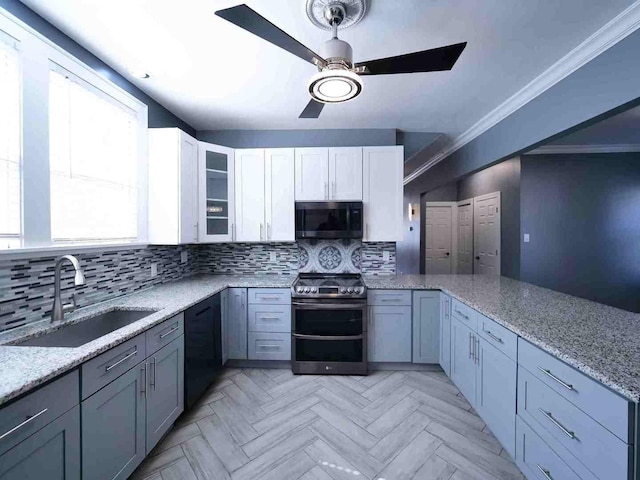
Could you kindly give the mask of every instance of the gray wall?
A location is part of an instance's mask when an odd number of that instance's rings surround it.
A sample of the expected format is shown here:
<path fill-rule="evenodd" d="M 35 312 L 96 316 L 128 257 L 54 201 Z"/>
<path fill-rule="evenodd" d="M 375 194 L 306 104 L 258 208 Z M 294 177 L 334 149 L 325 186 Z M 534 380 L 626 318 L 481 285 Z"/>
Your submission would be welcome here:
<path fill-rule="evenodd" d="M 521 172 L 520 159 L 516 157 L 464 178 L 458 184 L 458 200 L 463 200 L 497 191 L 501 191 L 501 275 L 516 279 L 520 278 L 520 180 Z"/>
<path fill-rule="evenodd" d="M 114 70 L 101 60 L 62 32 L 26 6 L 17 0 L 0 0 L 0 6 L 49 39 L 114 83 L 144 103 L 148 106 L 148 121 L 149 127 L 178 127 L 195 137 L 196 133 L 194 128 L 175 115 Z"/>
<path fill-rule="evenodd" d="M 405 204 L 419 202 L 422 194 L 516 155 L 592 124 L 640 104 L 640 64 L 637 60 L 637 53 L 640 49 L 640 31 L 639 29 L 570 75 L 420 176 L 405 186 Z M 419 221 L 415 221 L 413 231 L 405 230 L 404 242 L 398 244 L 398 270 L 407 273 L 418 273 L 420 264 L 420 234 Z M 429 160 L 431 153 L 427 148 L 421 163 Z"/>
<path fill-rule="evenodd" d="M 317 130 L 213 130 L 197 132 L 197 139 L 208 142 L 235 148 L 267 148 L 300 147 L 329 147 L 352 146 L 373 146 L 396 145 L 396 129 L 319 129 Z"/>
<path fill-rule="evenodd" d="M 640 313 L 640 153 L 625 154 L 555 155 L 522 156 L 521 209 L 522 233 L 530 233 L 530 243 L 523 243 L 521 255 L 521 279 L 541 286 Z"/>

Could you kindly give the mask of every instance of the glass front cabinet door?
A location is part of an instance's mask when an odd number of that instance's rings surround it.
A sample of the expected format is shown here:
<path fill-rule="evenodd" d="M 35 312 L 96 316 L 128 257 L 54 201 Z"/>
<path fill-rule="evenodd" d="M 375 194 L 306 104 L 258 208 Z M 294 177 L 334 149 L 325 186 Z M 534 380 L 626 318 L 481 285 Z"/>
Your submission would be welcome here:
<path fill-rule="evenodd" d="M 199 242 L 225 242 L 234 241 L 234 149 L 203 142 L 198 142 L 199 158 Z"/>

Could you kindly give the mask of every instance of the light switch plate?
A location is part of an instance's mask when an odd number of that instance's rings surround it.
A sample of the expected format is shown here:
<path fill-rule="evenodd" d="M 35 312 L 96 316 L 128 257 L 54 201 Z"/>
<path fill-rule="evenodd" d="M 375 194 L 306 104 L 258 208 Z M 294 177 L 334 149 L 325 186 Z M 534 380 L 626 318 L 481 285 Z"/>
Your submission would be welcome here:
<path fill-rule="evenodd" d="M 384 252 L 383 250 L 383 261 L 385 261 L 386 262 L 390 260 L 390 252 L 385 250 Z"/>
<path fill-rule="evenodd" d="M 181 254 L 181 262 L 182 264 L 187 263 L 188 259 L 188 252 L 186 251 L 182 251 Z"/>
<path fill-rule="evenodd" d="M 150 274 L 151 278 L 156 277 L 158 274 L 158 264 L 156 263 L 152 263 L 150 267 Z"/>
<path fill-rule="evenodd" d="M 530 235 L 527 233 L 525 233 L 524 236 L 524 241 L 525 243 L 529 243 L 530 241 Z"/>
<path fill-rule="evenodd" d="M 276 252 L 270 252 L 270 260 L 271 262 L 275 262 L 276 260 Z"/>

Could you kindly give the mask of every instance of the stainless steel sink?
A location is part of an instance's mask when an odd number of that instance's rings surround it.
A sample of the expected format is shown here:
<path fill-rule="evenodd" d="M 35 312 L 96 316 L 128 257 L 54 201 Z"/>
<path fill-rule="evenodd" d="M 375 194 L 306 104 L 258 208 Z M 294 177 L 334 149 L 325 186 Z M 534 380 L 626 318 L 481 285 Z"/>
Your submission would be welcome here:
<path fill-rule="evenodd" d="M 154 313 L 156 310 L 129 310 L 115 309 L 102 314 L 91 317 L 81 322 L 64 326 L 59 329 L 37 337 L 18 342 L 14 345 L 21 346 L 60 347 L 78 347 L 130 324 Z"/>

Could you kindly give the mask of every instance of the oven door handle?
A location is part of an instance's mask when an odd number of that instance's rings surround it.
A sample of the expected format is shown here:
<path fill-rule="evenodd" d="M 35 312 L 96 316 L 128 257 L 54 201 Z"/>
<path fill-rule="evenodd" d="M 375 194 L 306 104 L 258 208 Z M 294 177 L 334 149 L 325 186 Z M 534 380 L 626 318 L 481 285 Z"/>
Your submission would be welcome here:
<path fill-rule="evenodd" d="M 367 307 L 365 303 L 356 304 L 324 303 L 318 302 L 310 303 L 292 302 L 293 307 L 298 310 L 318 310 L 331 309 L 354 310 L 363 310 Z"/>
<path fill-rule="evenodd" d="M 324 340 L 322 341 L 331 340 L 339 340 L 337 341 L 346 340 L 360 340 L 364 339 L 364 334 L 347 336 L 323 335 L 310 335 L 293 333 L 292 336 L 297 339 L 314 340 Z"/>

